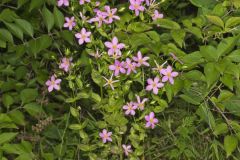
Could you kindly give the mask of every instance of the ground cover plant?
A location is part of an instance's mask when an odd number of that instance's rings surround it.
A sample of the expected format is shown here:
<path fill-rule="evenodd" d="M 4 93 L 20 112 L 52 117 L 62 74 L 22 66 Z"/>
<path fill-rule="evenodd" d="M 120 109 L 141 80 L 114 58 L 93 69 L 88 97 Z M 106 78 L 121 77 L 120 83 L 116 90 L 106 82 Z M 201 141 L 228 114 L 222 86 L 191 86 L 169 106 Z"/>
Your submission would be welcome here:
<path fill-rule="evenodd" d="M 196 159 L 211 160 L 240 159 L 240 150 L 239 146 L 240 134 L 240 16 L 240 0 L 98 0 L 0 0 L 0 157 L 4 160 L 53 160 L 57 159 L 61 160 L 103 160 L 107 159 L 114 160 L 147 160 Z"/>

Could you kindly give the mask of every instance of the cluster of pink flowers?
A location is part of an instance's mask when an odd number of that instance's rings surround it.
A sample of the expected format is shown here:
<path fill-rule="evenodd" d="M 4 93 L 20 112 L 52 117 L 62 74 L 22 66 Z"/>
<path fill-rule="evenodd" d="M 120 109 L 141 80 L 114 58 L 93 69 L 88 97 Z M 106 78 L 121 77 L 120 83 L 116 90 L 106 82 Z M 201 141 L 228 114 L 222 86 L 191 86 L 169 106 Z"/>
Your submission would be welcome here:
<path fill-rule="evenodd" d="M 105 129 L 103 129 L 102 132 L 99 133 L 100 138 L 101 138 L 103 143 L 112 142 L 112 137 L 111 139 L 112 132 L 109 132 Z M 132 152 L 131 145 L 127 145 L 123 144 L 122 147 L 124 152 L 126 156 L 130 155 L 128 154 Z"/>
<path fill-rule="evenodd" d="M 148 6 L 152 5 L 155 1 L 156 0 L 129 0 L 130 2 L 130 4 L 129 9 L 135 12 L 135 15 L 138 16 L 141 11 L 142 13 L 145 9 L 144 4 L 145 2 L 146 6 Z M 161 12 L 160 14 L 158 10 L 155 10 L 152 16 L 152 18 L 155 22 L 155 20 L 163 18 L 163 14 Z"/>
<path fill-rule="evenodd" d="M 142 101 L 139 96 L 136 96 L 137 100 L 137 102 L 129 102 L 125 105 L 123 106 L 123 110 L 125 110 L 125 114 L 128 115 L 129 115 L 129 114 L 134 116 L 135 115 L 135 111 L 136 109 L 143 110 L 144 110 L 145 102 L 149 99 L 145 98 Z M 155 118 L 154 112 L 149 113 L 151 114 L 145 116 L 146 124 L 147 129 L 149 127 L 151 127 L 152 129 L 154 128 L 156 123 L 158 123 L 158 119 Z"/>
<path fill-rule="evenodd" d="M 123 110 L 127 110 L 125 112 L 126 115 L 135 115 L 135 111 L 136 109 L 143 110 L 144 110 L 145 102 L 149 99 L 145 98 L 144 98 L 141 100 L 140 96 L 136 96 L 137 100 L 137 102 L 129 102 L 125 105 L 123 106 Z"/>
<path fill-rule="evenodd" d="M 59 7 L 64 6 L 69 6 L 69 0 L 58 0 L 57 4 Z M 90 0 L 79 0 L 79 4 L 82 5 L 86 2 L 90 2 Z"/>
<path fill-rule="evenodd" d="M 113 75 L 116 76 L 120 74 L 124 74 L 129 75 L 137 72 L 137 68 L 144 66 L 148 67 L 151 65 L 148 63 L 149 57 L 145 56 L 145 58 L 139 50 L 136 55 L 131 58 L 126 58 L 125 62 L 118 59 L 122 57 L 122 50 L 126 47 L 124 43 L 120 43 L 117 37 L 113 37 L 111 41 L 104 42 L 104 44 L 108 50 L 107 52 L 110 57 L 114 58 L 114 64 L 109 65 L 109 70 L 113 71 L 113 72 L 110 78 L 103 77 L 106 81 L 105 86 L 110 86 L 113 91 L 114 89 L 114 83 L 119 82 L 119 80 L 113 80 Z M 161 74 L 152 79 L 151 78 L 147 79 L 146 91 L 153 91 L 154 94 L 158 94 L 160 88 L 164 87 L 164 83 L 169 82 L 170 84 L 174 84 L 174 78 L 178 76 L 178 72 L 174 72 L 171 66 L 167 66 L 166 68 L 157 64 L 156 70 Z M 86 22 L 92 23 L 96 22 L 100 28 L 104 24 L 111 24 L 116 20 L 120 20 L 120 17 L 116 15 L 117 12 L 117 8 L 111 8 L 107 5 L 102 9 L 94 8 L 95 16 Z M 146 98 L 141 99 L 140 96 L 136 96 L 136 101 L 129 102 L 122 107 L 126 115 L 130 115 L 134 116 L 137 109 L 143 111 L 145 107 L 145 103 L 149 100 Z M 146 9 L 145 6 L 151 6 L 156 0 L 129 0 L 130 4 L 129 9 L 135 12 L 136 17 L 137 16 Z M 81 31 L 75 34 L 79 44 L 80 45 L 91 42 L 91 32 L 86 30 L 85 28 L 81 28 Z M 55 89 L 56 90 L 60 90 L 61 79 L 57 79 L 54 74 L 46 83 L 48 87 L 48 91 L 51 92 Z M 155 116 L 154 112 L 151 112 L 147 115 L 145 115 L 145 120 L 146 122 L 145 127 L 154 129 L 159 120 Z M 72 64 L 72 58 L 68 58 L 64 57 L 61 61 L 59 68 L 68 73 L 71 68 Z M 99 133 L 100 139 L 101 137 L 103 143 L 112 142 L 112 132 L 106 131 L 108 130 L 104 129 Z M 77 24 L 74 17 L 65 17 L 65 22 L 63 27 L 71 31 Z M 163 18 L 163 14 L 162 14 L 156 9 L 151 16 L 153 21 Z M 122 144 L 123 151 L 127 157 L 132 151 L 131 145 Z M 69 0 L 58 0 L 57 3 L 58 6 L 69 6 Z M 91 53 L 90 55 L 96 58 L 102 57 L 100 56 L 98 49 L 96 53 Z M 79 0 L 79 4 L 82 5 L 91 0 Z M 80 11 L 80 15 L 83 20 L 84 21 L 88 19 Z M 99 7 L 101 3 L 97 1 L 95 4 L 95 7 Z"/>
<path fill-rule="evenodd" d="M 122 61 L 120 62 L 119 60 L 115 60 L 114 64 L 110 65 L 109 68 L 110 70 L 114 71 L 114 75 L 117 76 L 119 75 L 119 73 L 125 74 L 126 73 L 128 75 L 132 73 L 132 72 L 136 73 L 136 67 L 147 66 L 149 66 L 149 62 L 148 64 L 147 61 L 149 58 L 150 57 L 142 57 L 142 55 L 140 51 L 138 51 L 137 56 L 135 57 L 133 57 L 132 61 L 130 58 L 126 58 L 126 61 Z"/>
<path fill-rule="evenodd" d="M 48 91 L 51 92 L 55 89 L 56 90 L 60 90 L 60 84 L 62 80 L 60 79 L 56 79 L 56 75 L 52 75 L 50 79 L 45 82 L 46 86 L 48 86 Z M 61 64 L 60 62 L 59 68 L 65 71 L 66 72 L 68 72 L 69 71 L 72 64 L 72 62 L 71 64 L 72 58 L 68 58 L 64 57 L 63 59 L 62 57 Z"/>
<path fill-rule="evenodd" d="M 176 72 L 172 71 L 172 67 L 171 66 L 167 66 L 167 68 L 164 68 L 160 69 L 160 74 L 162 77 L 161 81 L 160 82 L 160 78 L 158 76 L 153 79 L 149 78 L 147 81 L 148 84 L 146 88 L 147 91 L 151 91 L 152 90 L 154 94 L 158 94 L 158 92 L 159 88 L 160 88 L 164 87 L 164 83 L 161 82 L 166 82 L 168 81 L 171 83 L 169 84 L 174 84 L 174 77 L 177 77 L 178 76 L 178 72 Z"/>
<path fill-rule="evenodd" d="M 98 9 L 96 9 L 94 10 L 96 14 L 96 16 L 92 18 L 88 21 L 89 23 L 96 22 L 98 23 L 98 27 L 101 27 L 103 23 L 109 24 L 113 23 L 114 20 L 120 20 L 120 17 L 116 15 L 115 15 L 117 11 L 117 8 L 115 8 L 111 9 L 110 6 L 104 6 L 104 11 L 102 11 Z"/>

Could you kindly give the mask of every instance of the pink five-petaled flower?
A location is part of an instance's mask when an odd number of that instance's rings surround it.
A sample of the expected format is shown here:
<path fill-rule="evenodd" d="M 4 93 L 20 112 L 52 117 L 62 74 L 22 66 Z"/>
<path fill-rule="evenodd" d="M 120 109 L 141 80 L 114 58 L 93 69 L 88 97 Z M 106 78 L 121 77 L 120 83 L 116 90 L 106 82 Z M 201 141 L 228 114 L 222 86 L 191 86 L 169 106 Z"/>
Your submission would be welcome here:
<path fill-rule="evenodd" d="M 92 18 L 87 22 L 91 23 L 94 22 L 98 22 L 98 27 L 101 27 L 103 22 L 104 21 L 105 21 L 106 16 L 104 15 L 102 11 L 98 10 L 96 12 L 96 17 Z"/>
<path fill-rule="evenodd" d="M 136 96 L 137 100 L 138 101 L 133 104 L 139 108 L 137 109 L 144 110 L 144 108 L 145 102 L 149 99 L 145 98 L 141 101 L 140 97 L 138 96 Z"/>
<path fill-rule="evenodd" d="M 147 121 L 146 124 L 147 129 L 149 127 L 151 127 L 153 129 L 154 128 L 156 123 L 158 123 L 158 119 L 155 118 L 154 112 L 150 112 L 150 114 L 145 116 L 145 120 Z"/>
<path fill-rule="evenodd" d="M 102 129 L 104 130 L 100 133 L 99 134 L 99 135 L 102 139 L 103 143 L 106 143 L 108 141 L 112 142 L 112 137 L 111 139 L 112 132 L 108 132 L 106 129 Z"/>
<path fill-rule="evenodd" d="M 79 0 L 79 4 L 82 5 L 86 2 L 90 2 L 90 0 Z"/>
<path fill-rule="evenodd" d="M 103 76 L 103 77 L 106 81 L 106 84 L 105 82 L 104 87 L 108 85 L 110 86 L 113 91 L 114 89 L 114 88 L 113 84 L 119 81 L 120 80 L 114 80 L 112 79 L 113 75 L 113 73 L 110 78 L 111 79 L 107 79 L 107 78 Z"/>
<path fill-rule="evenodd" d="M 77 33 L 76 32 L 75 37 L 79 39 L 78 41 L 81 46 L 84 42 L 88 43 L 91 42 L 90 36 L 91 34 L 91 32 L 87 32 L 85 28 L 82 28 L 80 33 Z"/>
<path fill-rule="evenodd" d="M 135 15 L 138 16 L 139 15 L 139 11 L 144 11 L 144 6 L 142 6 L 142 1 L 140 0 L 130 0 L 130 4 L 129 8 L 130 10 L 134 10 L 135 11 Z"/>
<path fill-rule="evenodd" d="M 147 91 L 153 90 L 154 95 L 155 94 L 158 94 L 158 89 L 163 87 L 165 85 L 162 83 L 158 81 L 160 80 L 159 77 L 155 77 L 154 80 L 149 78 L 147 81 L 148 85 L 146 88 Z"/>
<path fill-rule="evenodd" d="M 158 10 L 155 10 L 153 15 L 152 18 L 154 21 L 158 19 L 162 19 L 163 18 L 163 14 L 159 13 Z"/>
<path fill-rule="evenodd" d="M 113 19 L 120 20 L 120 17 L 115 15 L 116 11 L 117 13 L 117 8 L 115 8 L 111 9 L 110 6 L 106 6 L 104 7 L 106 12 L 103 12 L 103 15 L 109 18 L 104 21 L 108 24 L 111 24 L 113 21 Z"/>
<path fill-rule="evenodd" d="M 171 83 L 169 84 L 174 84 L 174 79 L 173 78 L 177 76 L 178 76 L 178 72 L 172 72 L 172 67 L 171 66 L 167 66 L 167 68 L 165 69 L 161 69 L 161 71 L 160 71 L 162 75 L 164 75 L 162 79 L 162 83 L 163 82 L 169 81 Z"/>
<path fill-rule="evenodd" d="M 127 58 L 125 63 L 125 67 L 127 70 L 127 75 L 128 75 L 132 72 L 136 73 L 136 69 L 135 71 L 136 67 L 136 63 L 131 61 L 131 59 Z"/>
<path fill-rule="evenodd" d="M 58 4 L 57 4 L 59 7 L 64 6 L 69 6 L 69 0 L 58 0 Z"/>
<path fill-rule="evenodd" d="M 122 73 L 126 73 L 126 71 L 124 67 L 122 66 L 124 66 L 124 62 L 121 62 L 117 60 L 116 59 L 114 64 L 109 66 L 109 69 L 113 71 L 114 71 L 114 75 L 117 76 L 118 76 L 120 72 Z"/>
<path fill-rule="evenodd" d="M 68 72 L 70 68 L 71 64 L 72 58 L 68 58 L 64 57 L 62 60 L 61 65 L 60 63 L 59 68 L 65 70 L 63 71 Z"/>
<path fill-rule="evenodd" d="M 136 104 L 135 106 L 133 102 L 130 102 L 123 106 L 123 109 L 126 110 L 125 113 L 127 115 L 131 114 L 129 115 L 135 115 L 135 111 L 137 108 Z"/>
<path fill-rule="evenodd" d="M 65 28 L 69 28 L 69 30 L 73 30 L 71 29 L 76 26 L 76 23 L 74 17 L 68 18 L 70 17 L 65 17 L 66 24 L 65 22 L 64 26 Z"/>
<path fill-rule="evenodd" d="M 118 41 L 117 37 L 113 37 L 112 42 L 108 42 L 110 41 L 104 43 L 107 48 L 109 48 L 108 53 L 108 55 L 114 55 L 115 52 L 117 55 L 121 55 L 121 49 L 122 49 L 126 46 L 122 43 L 118 43 Z"/>
<path fill-rule="evenodd" d="M 52 75 L 50 80 L 49 80 L 45 83 L 48 87 L 48 91 L 51 92 L 54 90 L 52 89 L 60 90 L 60 87 L 61 79 L 55 79 L 55 77 L 56 76 Z"/>
<path fill-rule="evenodd" d="M 131 145 L 127 145 L 123 144 L 122 146 L 124 150 L 125 155 L 128 156 L 130 152 L 131 153 L 132 152 Z"/>
<path fill-rule="evenodd" d="M 140 51 L 139 50 L 136 57 L 133 57 L 133 60 L 139 63 L 136 64 L 137 67 L 143 66 L 141 65 L 149 66 L 149 63 L 145 62 L 150 58 L 148 57 L 142 57 L 142 55 Z"/>

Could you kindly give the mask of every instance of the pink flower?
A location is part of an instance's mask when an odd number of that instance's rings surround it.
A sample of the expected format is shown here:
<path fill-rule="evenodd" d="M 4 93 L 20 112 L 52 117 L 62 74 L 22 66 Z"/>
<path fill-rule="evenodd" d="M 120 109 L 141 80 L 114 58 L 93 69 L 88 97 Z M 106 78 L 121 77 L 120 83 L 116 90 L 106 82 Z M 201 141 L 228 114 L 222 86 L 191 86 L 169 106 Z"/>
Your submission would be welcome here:
<path fill-rule="evenodd" d="M 148 66 L 149 66 L 149 63 L 145 62 L 150 58 L 148 57 L 142 57 L 142 55 L 140 51 L 139 50 L 136 57 L 133 57 L 133 60 L 137 62 L 138 62 L 136 66 L 139 67 L 143 65 Z"/>
<path fill-rule="evenodd" d="M 167 66 L 167 68 L 165 69 L 161 69 L 161 71 L 160 71 L 162 75 L 164 75 L 162 79 L 162 83 L 163 82 L 169 81 L 171 83 L 169 84 L 174 84 L 174 79 L 173 78 L 177 76 L 178 76 L 178 72 L 172 72 L 172 67 L 171 66 Z"/>
<path fill-rule="evenodd" d="M 74 17 L 68 18 L 70 17 L 65 17 L 66 24 L 65 22 L 64 26 L 65 28 L 69 28 L 69 30 L 72 30 L 73 27 L 76 26 L 76 21 L 75 23 Z"/>
<path fill-rule="evenodd" d="M 59 67 L 59 68 L 65 70 L 63 71 L 68 72 L 70 68 L 71 64 L 72 58 L 69 58 L 69 59 L 65 57 L 62 59 L 62 61 Z"/>
<path fill-rule="evenodd" d="M 117 37 L 113 37 L 112 42 L 106 42 L 104 43 L 107 48 L 109 48 L 108 53 L 108 55 L 113 55 L 115 53 L 119 55 L 121 55 L 121 49 L 122 49 L 126 46 L 122 43 L 118 43 L 118 41 Z"/>
<path fill-rule="evenodd" d="M 79 4 L 82 5 L 86 2 L 90 2 L 90 0 L 79 0 Z"/>
<path fill-rule="evenodd" d="M 140 97 L 139 96 L 135 96 L 137 97 L 137 102 L 136 102 L 133 104 L 139 108 L 137 109 L 144 110 L 144 106 L 146 101 L 149 101 L 147 100 L 149 99 L 145 98 L 141 101 Z"/>
<path fill-rule="evenodd" d="M 159 82 L 159 77 L 155 77 L 154 80 L 149 78 L 147 81 L 148 85 L 146 88 L 147 91 L 153 90 L 154 95 L 155 94 L 158 94 L 158 89 L 163 87 L 165 85 L 163 83 Z"/>
<path fill-rule="evenodd" d="M 108 19 L 104 21 L 108 24 L 111 24 L 113 21 L 113 19 L 120 20 L 120 17 L 115 15 L 116 11 L 117 13 L 117 8 L 114 8 L 112 9 L 108 6 L 106 6 L 104 7 L 106 12 L 103 12 L 103 15 L 107 17 L 108 17 Z"/>
<path fill-rule="evenodd" d="M 147 6 L 151 5 L 150 4 L 150 1 L 149 0 L 145 0 Z"/>
<path fill-rule="evenodd" d="M 111 139 L 112 132 L 108 132 L 106 129 L 102 129 L 104 130 L 100 133 L 99 134 L 99 135 L 102 139 L 103 143 L 106 143 L 108 141 L 112 142 L 112 137 Z"/>
<path fill-rule="evenodd" d="M 158 119 L 155 118 L 154 112 L 149 113 L 151 114 L 145 116 L 145 120 L 147 121 L 145 126 L 148 128 L 151 127 L 152 129 L 156 126 L 154 125 L 158 123 Z"/>
<path fill-rule="evenodd" d="M 60 90 L 60 87 L 61 79 L 55 79 L 55 77 L 56 76 L 52 75 L 50 80 L 49 80 L 45 83 L 48 87 L 48 91 L 51 92 L 54 90 L 52 89 Z"/>
<path fill-rule="evenodd" d="M 135 11 L 135 15 L 138 16 L 139 15 L 139 11 L 144 11 L 144 6 L 142 6 L 142 1 L 140 0 L 130 0 L 130 4 L 129 8 L 130 10 L 134 10 Z"/>
<path fill-rule="evenodd" d="M 129 115 L 135 115 L 135 111 L 137 108 L 138 107 L 134 105 L 133 102 L 129 102 L 129 103 L 126 104 L 128 105 L 124 105 L 123 108 L 125 111 L 126 109 L 125 114 L 127 115 L 131 114 Z"/>
<path fill-rule="evenodd" d="M 58 5 L 59 7 L 64 6 L 69 6 L 69 0 L 58 0 Z"/>
<path fill-rule="evenodd" d="M 89 38 L 91 34 L 91 32 L 87 32 L 85 28 L 82 28 L 81 31 L 81 33 L 77 33 L 76 32 L 75 37 L 79 39 L 78 41 L 81 46 L 84 42 L 88 43 L 91 42 L 90 38 Z"/>
<path fill-rule="evenodd" d="M 98 22 L 98 27 L 101 27 L 103 22 L 104 22 L 106 17 L 103 13 L 104 12 L 102 12 L 98 10 L 96 12 L 96 17 L 92 18 L 87 22 L 91 23 L 94 22 Z"/>
<path fill-rule="evenodd" d="M 98 2 L 97 0 L 95 3 L 96 6 L 99 6 L 100 4 L 99 0 Z"/>
<path fill-rule="evenodd" d="M 132 72 L 136 73 L 136 69 L 135 71 L 136 67 L 136 63 L 135 62 L 131 63 L 133 62 L 128 58 L 127 58 L 125 63 L 125 67 L 127 70 L 127 75 L 128 75 Z"/>
<path fill-rule="evenodd" d="M 155 70 L 159 72 L 161 76 L 161 72 L 160 72 L 162 68 L 163 70 L 163 66 L 168 62 L 166 61 L 161 65 L 159 65 L 154 59 L 155 65 L 156 63 L 156 68 L 153 68 L 153 70 Z"/>
<path fill-rule="evenodd" d="M 114 80 L 112 79 L 113 75 L 113 73 L 110 78 L 111 79 L 107 79 L 107 78 L 103 76 L 103 77 L 106 81 L 106 84 L 105 82 L 104 87 L 108 85 L 110 86 L 113 91 L 114 89 L 114 88 L 113 84 L 119 81 L 120 80 Z"/>
<path fill-rule="evenodd" d="M 163 14 L 159 13 L 158 10 L 155 10 L 153 15 L 152 18 L 153 20 L 162 19 L 163 18 Z"/>
<path fill-rule="evenodd" d="M 109 69 L 113 71 L 114 71 L 114 75 L 117 76 L 119 75 L 119 72 L 124 73 L 126 73 L 126 71 L 124 67 L 122 66 L 124 66 L 124 62 L 121 62 L 117 60 L 116 59 L 114 64 L 109 66 Z"/>
<path fill-rule="evenodd" d="M 123 144 L 122 146 L 124 150 L 125 155 L 128 156 L 128 154 L 132 152 L 131 145 L 127 145 Z"/>

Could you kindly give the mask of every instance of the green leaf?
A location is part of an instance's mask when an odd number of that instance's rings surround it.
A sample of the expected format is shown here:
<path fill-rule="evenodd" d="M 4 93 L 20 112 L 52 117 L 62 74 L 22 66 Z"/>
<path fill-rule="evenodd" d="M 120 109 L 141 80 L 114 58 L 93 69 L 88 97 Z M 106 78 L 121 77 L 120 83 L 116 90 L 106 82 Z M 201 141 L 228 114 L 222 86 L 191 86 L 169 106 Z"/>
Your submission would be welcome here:
<path fill-rule="evenodd" d="M 8 30 L 4 29 L 1 29 L 0 27 L 0 39 L 1 39 L 8 42 L 13 43 L 14 43 L 12 35 Z"/>
<path fill-rule="evenodd" d="M 73 107 L 70 107 L 70 111 L 72 116 L 75 117 L 79 117 L 79 110 Z"/>
<path fill-rule="evenodd" d="M 236 26 L 240 24 L 240 17 L 231 17 L 226 21 L 225 28 L 230 28 Z"/>
<path fill-rule="evenodd" d="M 190 2 L 194 5 L 198 7 L 208 8 L 214 6 L 216 2 L 215 0 L 206 0 L 208 1 L 204 0 L 190 0 Z"/>
<path fill-rule="evenodd" d="M 45 24 L 48 30 L 49 33 L 51 29 L 52 29 L 54 25 L 54 16 L 45 6 L 42 10 L 43 18 Z"/>
<path fill-rule="evenodd" d="M 182 59 L 182 60 L 187 67 L 195 66 L 196 65 L 200 64 L 204 62 L 204 60 L 200 52 L 198 51 L 196 52 L 195 52 L 185 55 Z"/>
<path fill-rule="evenodd" d="M 68 41 L 72 46 L 74 43 L 74 37 L 73 32 L 66 30 L 62 30 L 64 31 L 60 32 L 61 37 L 65 40 Z"/>
<path fill-rule="evenodd" d="M 26 89 L 22 90 L 20 94 L 20 98 L 23 104 L 24 102 L 24 104 L 27 103 L 28 103 L 35 100 L 37 98 L 38 94 L 38 93 L 36 89 Z"/>
<path fill-rule="evenodd" d="M 57 9 L 57 7 L 54 7 L 54 13 L 53 11 L 54 17 L 54 19 L 55 25 L 61 29 L 63 27 L 64 21 L 64 16 L 62 12 Z"/>
<path fill-rule="evenodd" d="M 240 117 L 240 96 L 235 96 L 230 99 L 225 101 L 224 102 L 223 104 L 226 109 L 233 114 Z"/>
<path fill-rule="evenodd" d="M 230 58 L 231 61 L 234 62 L 240 63 L 240 49 L 236 49 L 238 50 L 235 50 L 228 55 L 227 57 Z"/>
<path fill-rule="evenodd" d="M 204 73 L 206 77 L 206 81 L 208 85 L 209 88 L 214 82 L 216 82 L 219 78 L 220 74 L 215 68 L 215 64 L 213 63 L 207 63 L 204 67 Z"/>
<path fill-rule="evenodd" d="M 39 104 L 35 103 L 29 103 L 25 105 L 24 106 L 23 108 L 32 116 L 37 116 L 45 112 L 43 110 L 42 108 Z"/>
<path fill-rule="evenodd" d="M 7 132 L 0 134 L 1 139 L 0 137 L 0 145 L 4 143 L 8 142 L 15 138 L 18 133 L 10 132 Z"/>
<path fill-rule="evenodd" d="M 224 148 L 226 152 L 228 158 L 233 152 L 234 152 L 237 147 L 238 143 L 238 139 L 234 136 L 232 135 L 228 135 L 224 137 Z"/>
<path fill-rule="evenodd" d="M 103 81 L 101 76 L 99 72 L 95 70 L 92 70 L 91 76 L 94 82 L 100 86 L 101 87 L 102 87 Z"/>
<path fill-rule="evenodd" d="M 217 136 L 219 135 L 226 134 L 228 131 L 228 127 L 226 123 L 220 123 L 219 125 L 218 123 L 214 129 L 214 130 L 213 134 Z"/>
<path fill-rule="evenodd" d="M 171 20 L 167 19 L 159 19 L 155 21 L 152 23 L 160 26 L 158 27 L 160 27 L 173 30 L 177 30 L 181 28 L 179 24 Z"/>
<path fill-rule="evenodd" d="M 4 22 L 4 23 L 11 32 L 13 35 L 14 35 L 18 38 L 22 40 L 23 40 L 23 32 L 20 28 L 20 27 L 13 23 Z"/>
<path fill-rule="evenodd" d="M 240 35 L 233 37 L 229 37 L 222 40 L 219 45 L 218 44 L 217 51 L 218 57 L 225 55 L 232 51 L 237 43 L 239 39 Z"/>
<path fill-rule="evenodd" d="M 171 34 L 175 42 L 181 47 L 182 47 L 186 33 L 184 30 L 173 30 L 172 29 Z"/>
<path fill-rule="evenodd" d="M 23 5 L 27 3 L 26 2 L 30 1 L 28 0 L 17 0 L 17 8 L 19 8 Z"/>
<path fill-rule="evenodd" d="M 8 114 L 11 119 L 12 119 L 15 124 L 21 125 L 25 125 L 26 122 L 25 121 L 24 114 L 18 110 L 14 110 L 10 112 L 8 113 L 10 114 Z"/>
<path fill-rule="evenodd" d="M 208 123 L 209 126 L 213 131 L 216 126 L 216 123 L 213 115 L 208 105 L 204 103 L 200 105 L 197 111 L 197 113 L 201 118 L 202 119 L 207 123 Z"/>
<path fill-rule="evenodd" d="M 30 54 L 33 54 L 35 56 L 41 51 L 49 47 L 49 45 L 50 47 L 52 43 L 52 39 L 47 35 L 42 35 L 42 36 L 38 38 L 35 40 L 28 41 L 30 42 L 28 43 Z"/>
<path fill-rule="evenodd" d="M 7 45 L 6 42 L 0 39 L 0 48 L 6 48 Z"/>
<path fill-rule="evenodd" d="M 2 97 L 2 101 L 5 107 L 9 108 L 14 102 L 14 100 L 12 96 L 8 94 L 4 94 Z"/>
<path fill-rule="evenodd" d="M 233 90 L 233 83 L 234 79 L 233 81 L 233 76 L 230 75 L 225 73 L 220 79 L 222 83 L 228 87 L 232 90 Z"/>
<path fill-rule="evenodd" d="M 218 54 L 216 48 L 210 45 L 206 46 L 201 46 L 200 48 L 200 52 L 203 57 L 208 61 L 217 61 L 218 59 Z"/>
<path fill-rule="evenodd" d="M 152 27 L 144 23 L 140 22 L 133 22 L 135 23 L 130 23 L 127 28 L 127 31 L 134 32 L 143 32 L 151 29 Z"/>
<path fill-rule="evenodd" d="M 223 21 L 220 17 L 216 16 L 212 16 L 208 15 L 206 16 L 209 21 L 214 24 L 223 28 L 224 28 L 224 22 Z"/>
<path fill-rule="evenodd" d="M 27 21 L 23 19 L 16 19 L 15 22 L 25 33 L 32 37 L 33 37 L 33 28 L 31 24 Z"/>
<path fill-rule="evenodd" d="M 39 8 L 44 4 L 45 0 L 31 0 L 29 11 L 31 12 L 34 8 L 35 9 Z"/>
<path fill-rule="evenodd" d="M 71 124 L 69 127 L 70 129 L 75 130 L 80 130 L 84 128 L 84 126 L 80 124 Z"/>
<path fill-rule="evenodd" d="M 187 102 L 194 105 L 199 105 L 200 103 L 201 102 L 197 101 L 188 95 L 182 94 L 180 96 L 178 96 Z"/>

